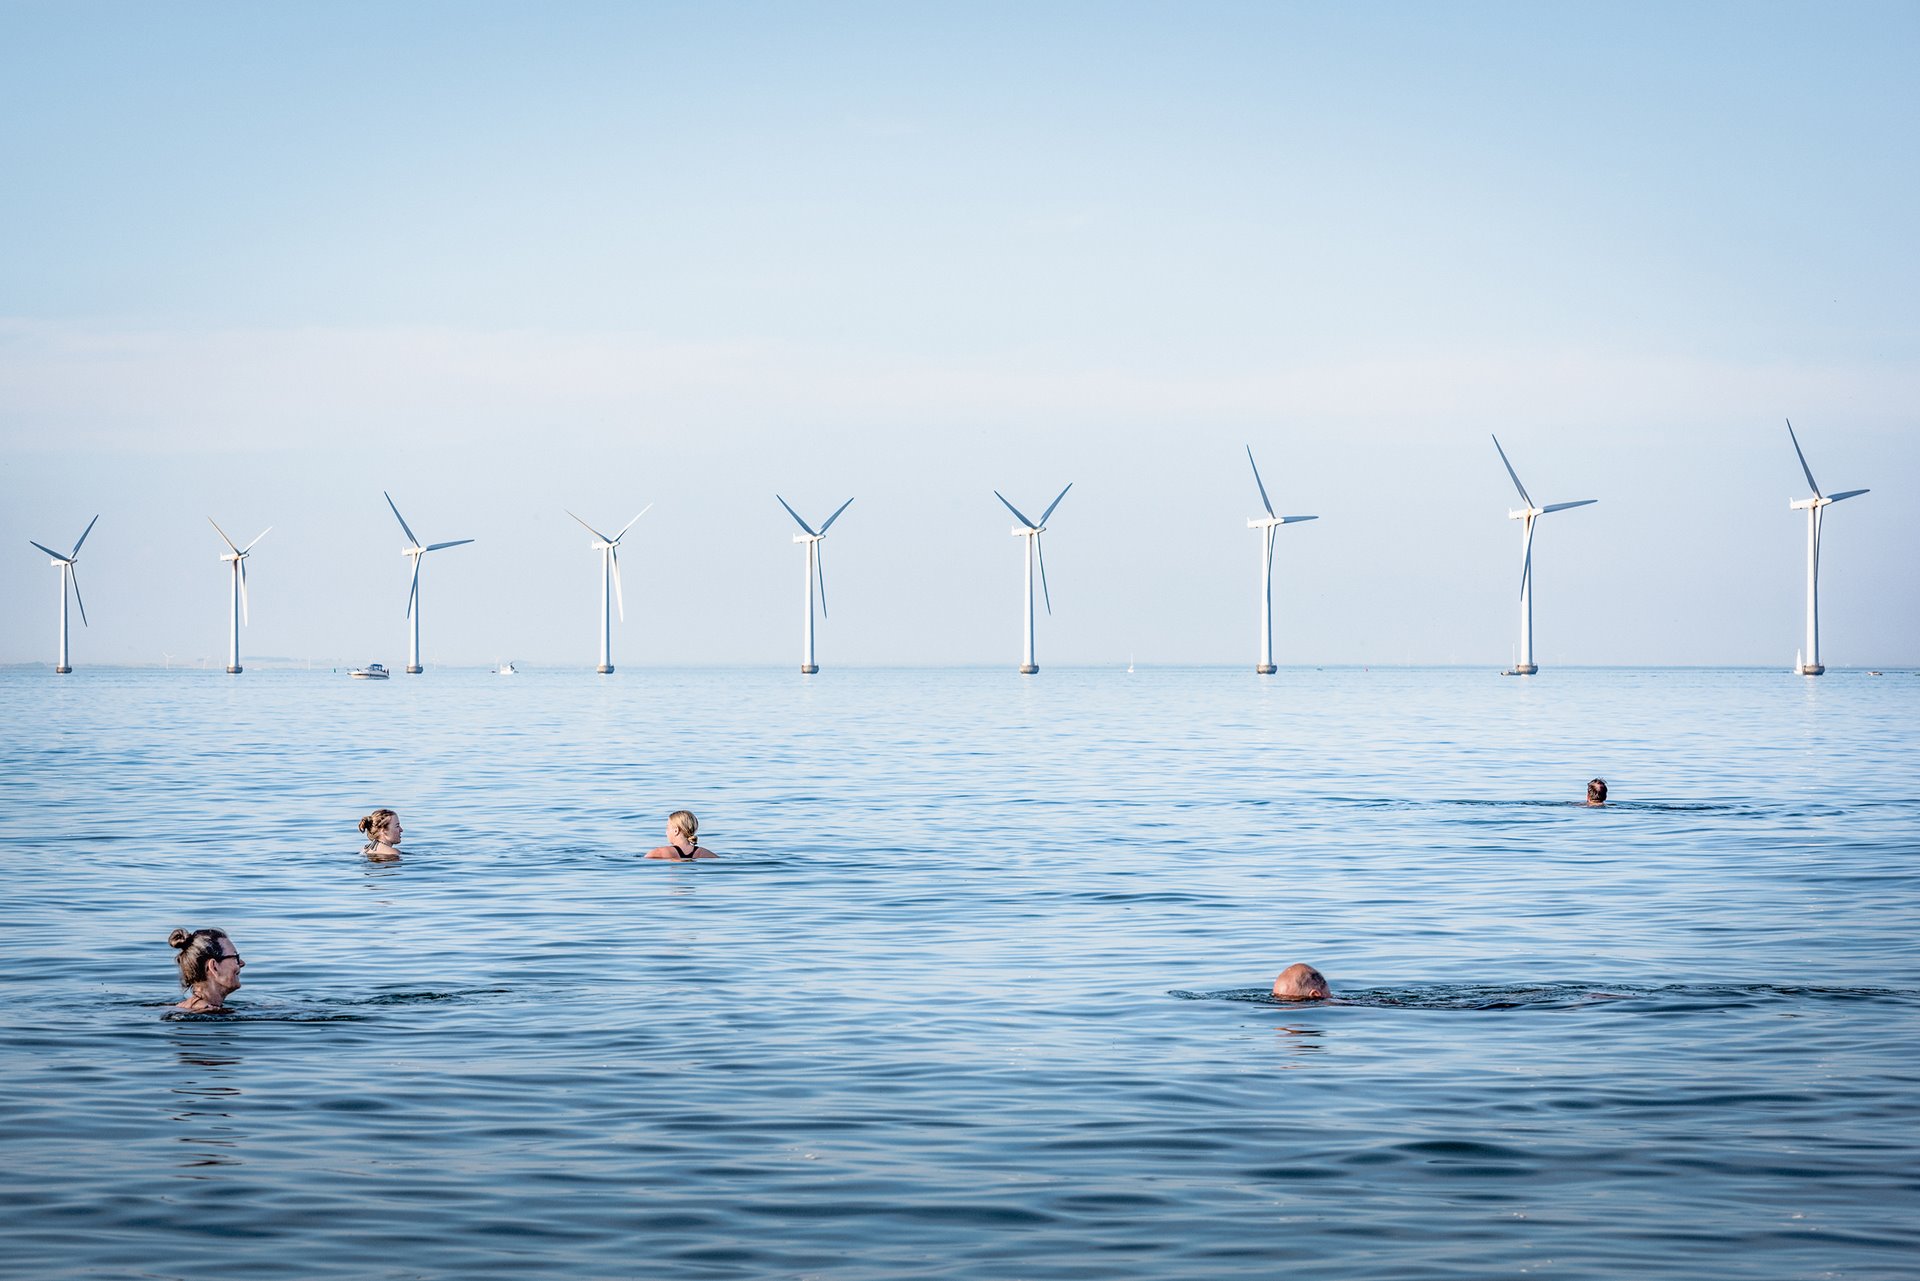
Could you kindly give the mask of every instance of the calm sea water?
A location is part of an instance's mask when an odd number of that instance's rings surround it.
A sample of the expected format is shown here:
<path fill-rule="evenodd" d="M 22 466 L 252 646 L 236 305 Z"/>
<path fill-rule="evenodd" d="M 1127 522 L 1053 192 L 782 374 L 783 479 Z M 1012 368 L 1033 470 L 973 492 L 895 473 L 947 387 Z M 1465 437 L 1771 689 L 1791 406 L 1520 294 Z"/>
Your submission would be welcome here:
<path fill-rule="evenodd" d="M 438 672 L 374 685 L 323 672 L 130 672 L 0 672 L 0 851 L 6 887 L 0 1100 L 0 1271 L 39 1278 L 576 1276 L 897 1278 L 1912 1277 L 1920 1270 L 1920 676 L 1554 669 L 1529 682 L 1466 670 L 1245 670 L 823 671 Z M 174 1019 L 170 928 L 225 927 L 250 961 L 231 1017 Z M 1261 994 L 1288 961 L 1317 963 L 1348 1003 L 1284 1008 Z M 690 867 L 639 860 L 683 805 L 723 859 Z M 402 812 L 405 862 L 367 865 L 353 820 L 377 804 Z M 1593 812 L 1576 804 L 1590 775 L 1606 775 L 1619 805 Z"/>

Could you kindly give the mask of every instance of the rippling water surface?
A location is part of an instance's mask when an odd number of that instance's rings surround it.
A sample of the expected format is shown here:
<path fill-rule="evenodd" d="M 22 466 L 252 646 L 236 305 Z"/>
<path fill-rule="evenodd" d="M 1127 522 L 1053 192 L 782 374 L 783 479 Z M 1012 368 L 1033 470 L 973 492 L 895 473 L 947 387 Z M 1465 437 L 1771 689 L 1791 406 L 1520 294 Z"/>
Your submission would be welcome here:
<path fill-rule="evenodd" d="M 1910 674 L 1559 670 L 1525 681 L 1460 670 L 1106 671 L 791 671 L 439 672 L 374 685 L 323 672 L 118 672 L 0 672 L 0 854 L 6 873 L 0 1105 L 0 1271 L 34 1277 L 807 1276 L 849 1278 L 1909 1277 L 1920 1267 L 1919 679 Z M 174 926 L 227 928 L 250 962 L 230 1017 L 163 1018 L 178 995 L 165 936 Z M 643 862 L 676 807 L 696 810 L 716 863 Z M 403 863 L 368 865 L 353 821 L 377 804 L 402 812 Z M 1328 973 L 1336 1001 L 1285 1007 L 1264 995 L 1278 969 L 1298 959 Z M 1575 803 L 1598 773 L 1620 803 L 1596 812 Z"/>

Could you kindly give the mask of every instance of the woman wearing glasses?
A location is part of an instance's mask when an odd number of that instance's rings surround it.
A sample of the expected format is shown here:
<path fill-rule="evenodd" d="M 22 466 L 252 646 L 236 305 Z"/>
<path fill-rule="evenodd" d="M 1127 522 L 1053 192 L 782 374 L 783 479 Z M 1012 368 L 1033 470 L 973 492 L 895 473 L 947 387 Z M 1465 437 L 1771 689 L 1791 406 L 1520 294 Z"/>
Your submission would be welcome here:
<path fill-rule="evenodd" d="M 189 997 L 174 1008 L 184 1011 L 200 1013 L 225 1011 L 224 998 L 242 985 L 240 974 L 245 963 L 229 936 L 222 930 L 209 928 L 190 931 L 176 927 L 167 940 L 178 954 L 176 958 L 182 986 L 189 989 Z"/>

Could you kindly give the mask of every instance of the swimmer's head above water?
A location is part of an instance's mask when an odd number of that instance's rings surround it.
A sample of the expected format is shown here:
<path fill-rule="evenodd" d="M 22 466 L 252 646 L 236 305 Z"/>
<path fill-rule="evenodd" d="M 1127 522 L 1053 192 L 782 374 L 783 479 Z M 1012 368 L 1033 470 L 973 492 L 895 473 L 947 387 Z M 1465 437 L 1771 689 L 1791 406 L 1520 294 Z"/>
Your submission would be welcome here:
<path fill-rule="evenodd" d="M 1330 990 L 1326 979 L 1316 968 L 1304 963 L 1297 963 L 1287 967 L 1277 977 L 1273 984 L 1272 995 L 1275 999 L 1290 1001 L 1324 1000 L 1329 996 Z"/>
<path fill-rule="evenodd" d="M 191 994 L 175 1008 L 198 1012 L 220 1011 L 224 1009 L 224 998 L 242 985 L 240 972 L 245 963 L 231 939 L 224 931 L 214 928 L 191 930 L 176 927 L 167 940 L 177 953 L 176 959 L 181 983 Z"/>
<path fill-rule="evenodd" d="M 1586 806 L 1603 806 L 1607 803 L 1608 785 L 1604 779 L 1595 777 L 1587 784 Z"/>
<path fill-rule="evenodd" d="M 697 817 L 688 810 L 676 810 L 668 817 L 666 829 L 669 844 L 652 850 L 646 857 L 656 859 L 688 859 L 717 857 L 711 852 L 698 844 L 699 823 Z"/>
<path fill-rule="evenodd" d="M 376 861 L 396 861 L 401 857 L 396 847 L 404 834 L 396 812 L 381 807 L 358 821 L 358 829 L 369 838 L 369 843 L 363 851 L 369 859 Z"/>

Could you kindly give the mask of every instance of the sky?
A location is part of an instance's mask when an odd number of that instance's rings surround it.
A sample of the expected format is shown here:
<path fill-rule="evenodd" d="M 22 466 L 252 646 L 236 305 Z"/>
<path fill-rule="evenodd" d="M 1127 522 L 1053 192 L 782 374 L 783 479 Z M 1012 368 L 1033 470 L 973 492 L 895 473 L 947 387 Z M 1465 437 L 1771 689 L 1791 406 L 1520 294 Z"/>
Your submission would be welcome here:
<path fill-rule="evenodd" d="M 1520 529 L 1495 434 L 1536 501 L 1600 500 L 1542 520 L 1535 544 L 1536 661 L 1552 664 L 1789 664 L 1804 632 L 1806 486 L 1784 424 L 1790 417 L 1822 488 L 1873 491 L 1830 510 L 1822 539 L 1821 648 L 1829 665 L 1920 665 L 1920 318 L 1919 8 L 1909 4 L 938 4 L 4 3 L 0 3 L 0 538 L 0 662 L 52 663 L 60 575 L 27 540 L 66 550 L 98 513 L 78 568 L 90 626 L 74 628 L 74 664 L 224 661 L 229 586 L 210 518 L 255 549 L 242 658 L 403 663 L 409 569 L 385 491 L 424 541 L 476 539 L 425 561 L 421 645 L 428 664 L 594 665 L 600 564 L 569 510 L 604 530 L 652 504 L 622 547 L 626 613 L 612 640 L 616 666 L 798 663 L 804 556 L 777 493 L 812 521 L 855 499 L 826 542 L 821 665 L 1018 664 L 1024 552 L 995 489 L 1032 515 L 1072 481 L 1044 540 L 1054 613 L 1039 620 L 1039 664 L 1254 663 L 1260 559 L 1250 445 L 1278 510 L 1320 518 L 1279 532 L 1274 587 L 1277 662 L 1508 664 L 1518 635 Z"/>

